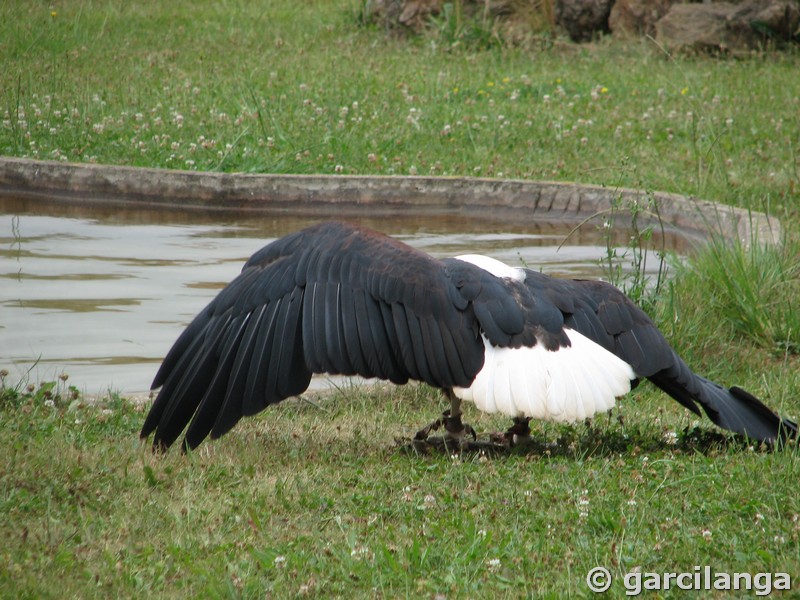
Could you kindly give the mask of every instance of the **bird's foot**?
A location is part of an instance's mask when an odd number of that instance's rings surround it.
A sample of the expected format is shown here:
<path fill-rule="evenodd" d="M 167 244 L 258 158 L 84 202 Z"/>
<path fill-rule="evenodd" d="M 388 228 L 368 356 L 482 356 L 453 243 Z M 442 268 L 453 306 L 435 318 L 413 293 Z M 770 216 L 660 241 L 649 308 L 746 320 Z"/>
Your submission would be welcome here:
<path fill-rule="evenodd" d="M 513 423 L 505 433 L 498 436 L 499 440 L 509 447 L 519 446 L 523 446 L 528 444 L 532 441 L 529 423 L 531 419 L 530 417 L 513 417 Z"/>
<path fill-rule="evenodd" d="M 461 413 L 451 416 L 451 410 L 445 410 L 442 417 L 434 421 L 418 431 L 414 437 L 414 441 L 427 441 L 431 432 L 436 431 L 443 426 L 445 430 L 444 441 L 446 445 L 450 445 L 454 444 L 459 448 L 467 442 L 467 436 L 471 436 L 474 442 L 477 440 L 477 435 L 472 425 L 462 423 Z"/>
<path fill-rule="evenodd" d="M 449 415 L 449 411 L 445 411 L 442 418 L 437 419 L 416 432 L 414 437 L 414 441 L 423 441 L 427 440 L 429 436 L 432 431 L 437 431 L 443 424 L 443 419 Z"/>
<path fill-rule="evenodd" d="M 456 442 L 459 446 L 465 442 L 468 435 L 472 437 L 473 441 L 477 441 L 477 435 L 474 429 L 471 425 L 462 422 L 460 413 L 454 416 L 450 416 L 450 411 L 446 411 L 443 415 L 443 422 L 446 432 L 445 439 Z"/>
<path fill-rule="evenodd" d="M 489 443 L 498 450 L 504 449 L 507 451 L 517 447 L 524 447 L 533 443 L 529 424 L 531 417 L 513 417 L 513 424 L 504 432 L 497 431 L 488 434 Z"/>

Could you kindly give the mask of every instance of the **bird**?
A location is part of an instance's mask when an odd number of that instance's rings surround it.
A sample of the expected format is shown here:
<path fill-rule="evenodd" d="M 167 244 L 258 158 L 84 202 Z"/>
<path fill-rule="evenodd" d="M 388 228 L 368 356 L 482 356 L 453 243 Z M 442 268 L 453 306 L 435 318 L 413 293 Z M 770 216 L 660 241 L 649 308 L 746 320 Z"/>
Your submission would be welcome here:
<path fill-rule="evenodd" d="M 182 449 L 194 449 L 206 439 L 225 435 L 242 419 L 284 399 L 304 393 L 314 374 L 358 375 L 403 384 L 415 380 L 440 389 L 450 405 L 440 418 L 418 431 L 414 439 L 425 440 L 431 431 L 444 426 L 446 439 L 460 443 L 476 435 L 472 427 L 462 422 L 462 402 L 473 402 L 481 412 L 506 414 L 514 420 L 508 435 L 521 440 L 529 434 L 529 419 L 574 423 L 611 410 L 617 399 L 647 379 L 697 416 L 704 412 L 720 428 L 772 445 L 797 437 L 797 423 L 779 416 L 753 395 L 737 386 L 726 388 L 693 372 L 644 311 L 615 286 L 600 280 L 555 278 L 528 268 L 511 267 L 493 258 L 474 254 L 438 259 L 379 232 L 345 222 L 325 221 L 275 240 L 253 254 L 236 277 L 191 321 L 165 356 L 151 386 L 159 390 L 141 428 L 141 439 L 153 435 L 153 448 L 166 451 L 183 434 Z"/>

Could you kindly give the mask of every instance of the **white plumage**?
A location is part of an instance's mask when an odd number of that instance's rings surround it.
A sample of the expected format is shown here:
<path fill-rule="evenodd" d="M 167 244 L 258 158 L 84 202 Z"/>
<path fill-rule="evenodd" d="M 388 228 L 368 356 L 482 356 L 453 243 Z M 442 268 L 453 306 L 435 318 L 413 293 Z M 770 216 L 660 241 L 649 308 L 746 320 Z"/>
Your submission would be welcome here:
<path fill-rule="evenodd" d="M 630 381 L 636 378 L 630 365 L 576 331 L 565 329 L 572 346 L 551 352 L 542 346 L 511 348 L 494 347 L 484 336 L 485 364 L 469 388 L 453 388 L 454 394 L 462 400 L 473 402 L 480 411 L 491 413 L 499 412 L 512 417 L 525 417 L 560 422 L 578 421 L 609 410 L 614 406 L 616 398 L 630 392 Z"/>
<path fill-rule="evenodd" d="M 472 264 L 490 273 L 496 277 L 511 279 L 515 281 L 521 282 L 525 280 L 525 274 L 524 270 L 510 266 L 496 259 L 484 255 L 472 254 L 467 254 L 454 257 L 458 260 Z"/>
<path fill-rule="evenodd" d="M 550 351 L 541 344 L 531 347 L 522 346 L 517 348 L 495 346 L 483 335 L 485 364 L 469 388 L 454 387 L 453 392 L 459 399 L 473 402 L 480 410 L 490 413 L 498 412 L 513 417 L 526 417 L 561 422 L 573 422 L 612 409 L 616 398 L 630 392 L 630 382 L 637 377 L 630 365 L 576 331 L 564 328 L 572 346 Z M 525 271 L 505 264 L 493 258 L 481 255 L 470 254 L 454 257 L 485 270 L 495 276 L 521 282 L 525 280 Z"/>

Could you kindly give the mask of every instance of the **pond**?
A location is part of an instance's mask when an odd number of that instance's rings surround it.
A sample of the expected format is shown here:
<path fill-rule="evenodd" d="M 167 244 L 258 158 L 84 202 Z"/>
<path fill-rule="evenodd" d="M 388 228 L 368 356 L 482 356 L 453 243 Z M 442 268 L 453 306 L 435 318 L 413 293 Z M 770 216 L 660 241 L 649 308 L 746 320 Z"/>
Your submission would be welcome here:
<path fill-rule="evenodd" d="M 113 390 L 127 394 L 146 392 L 162 358 L 185 326 L 239 270 L 249 256 L 271 240 L 325 219 L 249 212 L 212 212 L 71 206 L 40 201 L 0 198 L 0 367 L 9 370 L 8 383 L 27 379 L 32 383 L 56 379 L 61 373 L 69 374 L 69 383 L 89 395 Z M 593 223 L 569 234 L 575 223 L 536 221 L 521 222 L 472 216 L 427 215 L 348 219 L 390 234 L 437 257 L 469 253 L 487 254 L 515 266 L 525 265 L 554 275 L 574 277 L 603 277 L 599 261 L 607 251 L 607 240 Z M 665 242 L 669 249 L 685 250 L 686 242 L 673 234 Z M 647 266 L 656 269 L 658 261 L 652 258 Z"/>

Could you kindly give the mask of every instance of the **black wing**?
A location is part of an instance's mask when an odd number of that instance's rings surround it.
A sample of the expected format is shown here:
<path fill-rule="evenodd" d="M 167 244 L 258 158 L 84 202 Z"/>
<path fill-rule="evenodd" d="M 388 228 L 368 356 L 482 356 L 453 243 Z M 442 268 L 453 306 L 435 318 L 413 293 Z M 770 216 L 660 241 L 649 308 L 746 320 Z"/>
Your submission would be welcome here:
<path fill-rule="evenodd" d="M 723 428 L 761 441 L 774 442 L 797 436 L 797 425 L 788 419 L 783 419 L 751 394 L 738 387 L 726 388 L 694 373 L 672 348 L 647 315 L 618 289 L 604 282 L 579 280 L 557 280 L 533 271 L 527 271 L 526 284 L 535 296 L 549 299 L 564 315 L 565 323 L 617 355 L 631 365 L 638 377 L 645 377 L 688 409 L 699 415 L 698 403 L 714 423 Z"/>
<path fill-rule="evenodd" d="M 453 281 L 445 264 L 388 237 L 342 223 L 325 223 L 275 241 L 253 255 L 240 273 L 186 328 L 166 357 L 153 382 L 153 389 L 162 387 L 141 430 L 144 437 L 155 431 L 154 445 L 170 447 L 187 425 L 186 446 L 195 447 L 207 436 L 223 435 L 243 416 L 253 414 L 282 399 L 302 393 L 308 386 L 313 372 L 376 377 L 402 384 L 412 378 L 439 387 L 468 386 L 483 364 L 483 348 L 472 304 Z"/>

